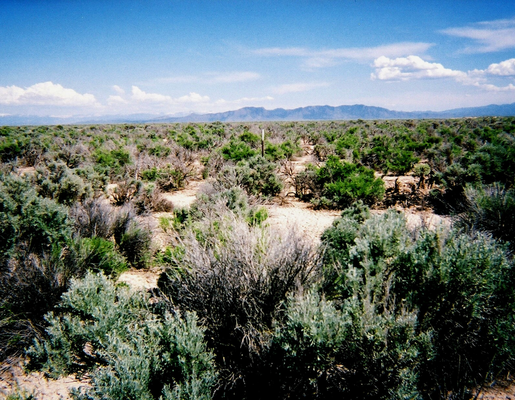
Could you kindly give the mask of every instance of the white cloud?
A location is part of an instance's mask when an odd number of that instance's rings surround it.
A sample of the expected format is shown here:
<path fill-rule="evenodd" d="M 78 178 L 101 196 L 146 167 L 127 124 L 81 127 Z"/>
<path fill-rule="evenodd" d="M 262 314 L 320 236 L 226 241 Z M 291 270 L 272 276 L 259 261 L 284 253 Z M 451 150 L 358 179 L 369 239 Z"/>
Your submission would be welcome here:
<path fill-rule="evenodd" d="M 491 21 L 485 21 L 466 27 L 460 27 L 448 28 L 439 32 L 453 36 L 470 39 L 478 43 L 476 46 L 466 48 L 463 52 L 474 53 L 479 53 L 494 52 L 508 49 L 515 48 L 515 18 L 507 19 Z"/>
<path fill-rule="evenodd" d="M 178 98 L 178 99 L 175 100 L 180 103 L 194 103 L 207 102 L 211 99 L 207 96 L 202 96 L 196 93 L 192 92 L 187 95 Z"/>
<path fill-rule="evenodd" d="M 131 100 L 138 102 L 151 102 L 155 103 L 170 102 L 172 101 L 172 97 L 164 95 L 155 93 L 147 93 L 143 91 L 136 86 L 132 86 L 132 93 Z"/>
<path fill-rule="evenodd" d="M 252 54 L 263 56 L 291 56 L 304 58 L 304 65 L 309 68 L 318 68 L 332 66 L 343 60 L 366 61 L 372 60 L 381 56 L 394 57 L 406 56 L 410 54 L 417 53 L 421 54 L 428 50 L 434 44 L 419 42 L 401 42 L 387 45 L 373 47 L 355 48 L 343 48 L 323 50 L 311 50 L 303 48 L 265 48 L 254 50 Z"/>
<path fill-rule="evenodd" d="M 303 92 L 311 90 L 322 87 L 326 87 L 330 84 L 326 82 L 314 82 L 310 83 L 300 83 L 284 84 L 276 87 L 271 90 L 277 94 L 283 94 L 292 93 Z"/>
<path fill-rule="evenodd" d="M 116 105 L 126 104 L 129 102 L 120 96 L 114 96 L 112 95 L 108 97 L 107 102 L 109 106 Z"/>
<path fill-rule="evenodd" d="M 169 77 L 152 79 L 152 80 L 141 83 L 146 85 L 165 84 L 189 83 L 218 84 L 237 83 L 257 80 L 261 78 L 261 74 L 250 71 L 230 71 L 228 72 L 209 72 L 198 75 L 186 75 Z"/>
<path fill-rule="evenodd" d="M 117 85 L 113 85 L 112 87 L 114 91 L 120 95 L 124 95 L 125 94 L 125 90 L 121 88 L 121 87 Z"/>
<path fill-rule="evenodd" d="M 511 58 L 513 59 L 506 60 L 501 62 L 497 64 L 497 63 L 492 64 L 487 68 L 485 72 L 491 75 L 506 76 L 515 76 L 515 58 Z"/>
<path fill-rule="evenodd" d="M 260 74 L 253 72 L 248 71 L 244 72 L 238 72 L 218 73 L 214 73 L 208 74 L 207 83 L 231 83 L 252 81 L 256 80 L 260 78 Z M 213 79 L 209 79 L 209 75 L 211 75 Z"/>
<path fill-rule="evenodd" d="M 338 58 L 343 58 L 357 60 L 370 60 L 380 56 L 397 57 L 415 53 L 424 53 L 433 45 L 429 43 L 422 43 L 402 42 L 389 45 L 365 48 L 351 48 L 331 50 L 320 52 L 321 55 L 326 55 L 327 57 Z"/>
<path fill-rule="evenodd" d="M 307 57 L 312 55 L 314 52 L 304 48 L 286 48 L 275 47 L 271 48 L 263 48 L 252 51 L 252 53 L 256 55 L 267 56 L 294 56 Z"/>
<path fill-rule="evenodd" d="M 467 72 L 445 68 L 441 63 L 433 63 L 425 61 L 419 57 L 411 55 L 411 56 L 393 59 L 382 56 L 374 60 L 375 72 L 371 74 L 371 80 L 399 81 L 403 81 L 423 79 L 436 79 L 451 78 L 460 83 L 466 85 L 476 86 L 487 91 L 504 92 L 515 90 L 515 86 L 511 83 L 506 86 L 497 86 L 486 82 L 487 75 L 508 76 L 515 75 L 515 59 L 511 59 L 498 63 L 491 64 L 487 69 L 483 70 L 476 69 Z"/>
<path fill-rule="evenodd" d="M 0 104 L 5 105 L 31 105 L 54 106 L 65 106 L 69 107 L 80 106 L 91 106 L 95 107 L 100 106 L 92 94 L 81 94 L 72 89 L 66 88 L 59 84 L 55 84 L 50 81 L 36 84 L 24 89 L 16 86 L 0 87 Z"/>
<path fill-rule="evenodd" d="M 0 87 L 0 104 L 4 104 L 8 105 L 13 104 L 20 104 L 19 100 L 24 95 L 25 90 L 19 87 L 15 86 L 10 86 L 6 87 Z"/>
<path fill-rule="evenodd" d="M 444 78 L 448 77 L 465 79 L 468 75 L 464 72 L 446 68 L 441 64 L 428 62 L 417 56 L 411 55 L 410 56 L 393 59 L 383 56 L 375 59 L 373 65 L 376 69 L 375 73 L 370 74 L 372 79 L 385 80 L 405 80 L 431 78 Z"/>
<path fill-rule="evenodd" d="M 473 85 L 479 87 L 488 91 L 497 92 L 507 92 L 514 91 L 515 89 L 515 85 L 514 85 L 510 83 L 509 85 L 505 86 L 498 86 L 491 84 L 484 84 L 476 83 Z"/>
<path fill-rule="evenodd" d="M 150 113 L 165 113 L 186 112 L 196 108 L 211 104 L 209 96 L 204 96 L 194 92 L 175 98 L 168 95 L 157 93 L 152 93 L 146 92 L 137 86 L 132 86 L 131 93 L 127 95 L 112 95 L 107 98 L 107 105 L 111 108 L 110 112 L 129 113 L 149 112 Z"/>
<path fill-rule="evenodd" d="M 275 99 L 274 98 L 270 96 L 267 96 L 263 97 L 244 97 L 239 99 L 228 101 L 224 99 L 220 99 L 215 102 L 214 104 L 218 106 L 233 106 L 245 104 L 250 104 L 258 102 L 267 102 L 272 101 Z"/>

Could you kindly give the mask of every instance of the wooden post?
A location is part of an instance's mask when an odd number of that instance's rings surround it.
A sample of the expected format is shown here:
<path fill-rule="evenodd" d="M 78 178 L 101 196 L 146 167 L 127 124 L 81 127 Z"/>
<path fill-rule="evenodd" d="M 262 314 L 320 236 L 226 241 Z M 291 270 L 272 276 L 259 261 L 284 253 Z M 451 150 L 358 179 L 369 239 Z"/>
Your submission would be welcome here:
<path fill-rule="evenodd" d="M 265 155 L 264 150 L 264 144 L 265 132 L 263 128 L 262 130 L 261 144 L 262 152 L 262 157 L 266 156 Z"/>

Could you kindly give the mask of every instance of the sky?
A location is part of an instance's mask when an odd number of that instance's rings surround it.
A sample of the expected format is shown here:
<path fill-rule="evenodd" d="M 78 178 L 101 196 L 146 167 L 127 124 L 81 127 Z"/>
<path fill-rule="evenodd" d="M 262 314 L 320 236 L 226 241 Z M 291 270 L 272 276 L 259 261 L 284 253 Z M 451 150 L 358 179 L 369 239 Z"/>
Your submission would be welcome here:
<path fill-rule="evenodd" d="M 316 0 L 181 0 L 0 0 L 0 115 L 79 116 L 123 115 L 139 113 L 174 115 L 228 111 L 248 106 L 290 109 L 303 106 L 364 104 L 400 111 L 435 111 L 515 102 L 515 0 Z"/>

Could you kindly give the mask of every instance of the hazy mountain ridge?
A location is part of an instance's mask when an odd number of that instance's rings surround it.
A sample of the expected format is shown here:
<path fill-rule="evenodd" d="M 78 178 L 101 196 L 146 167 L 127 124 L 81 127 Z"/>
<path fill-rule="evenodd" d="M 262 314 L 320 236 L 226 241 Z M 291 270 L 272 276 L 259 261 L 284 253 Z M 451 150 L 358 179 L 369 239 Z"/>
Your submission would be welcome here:
<path fill-rule="evenodd" d="M 0 116 L 0 125 L 38 125 L 110 123 L 162 123 L 185 122 L 212 122 L 216 121 L 227 122 L 276 121 L 329 120 L 342 120 L 361 119 L 365 120 L 398 119 L 454 118 L 492 116 L 515 116 L 515 103 L 499 105 L 493 104 L 480 107 L 460 108 L 437 112 L 431 111 L 415 111 L 411 112 L 395 111 L 380 107 L 362 105 L 324 106 L 310 106 L 291 109 L 280 108 L 269 110 L 262 107 L 246 107 L 236 110 L 217 113 L 201 114 L 192 114 L 185 116 L 157 116 L 149 114 L 113 115 L 98 117 L 83 116 L 64 118 L 57 117 L 10 115 Z"/>

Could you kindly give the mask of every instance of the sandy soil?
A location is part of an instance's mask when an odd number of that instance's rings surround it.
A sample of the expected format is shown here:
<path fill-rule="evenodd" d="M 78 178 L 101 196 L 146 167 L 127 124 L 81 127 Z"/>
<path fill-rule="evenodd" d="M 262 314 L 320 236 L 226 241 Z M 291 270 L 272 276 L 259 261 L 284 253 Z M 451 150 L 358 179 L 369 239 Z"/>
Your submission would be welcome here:
<path fill-rule="evenodd" d="M 299 232 L 303 234 L 315 242 L 320 242 L 320 237 L 324 230 L 328 228 L 336 218 L 340 216 L 341 212 L 334 210 L 320 210 L 316 211 L 311 208 L 309 204 L 294 199 L 288 200 L 286 204 L 278 205 L 266 205 L 269 215 L 268 222 L 271 227 L 280 231 L 286 231 L 291 228 L 295 228 Z"/>
<path fill-rule="evenodd" d="M 198 192 L 204 181 L 191 181 L 183 190 L 172 192 L 167 193 L 163 193 L 163 197 L 168 200 L 171 201 L 175 208 L 182 208 L 189 207 L 195 200 Z"/>
<path fill-rule="evenodd" d="M 40 373 L 35 372 L 28 374 L 24 372 L 22 359 L 18 358 L 7 360 L 0 365 L 0 398 L 5 398 L 10 393 L 20 388 L 26 394 L 32 394 L 35 399 L 40 400 L 53 400 L 70 399 L 68 394 L 70 389 L 89 385 L 87 378 L 80 380 L 71 376 L 62 378 L 55 380 L 48 380 Z"/>
<path fill-rule="evenodd" d="M 137 290 L 146 290 L 156 288 L 157 284 L 161 271 L 156 269 L 150 270 L 135 270 L 124 271 L 119 277 L 118 282 L 122 282 Z"/>

